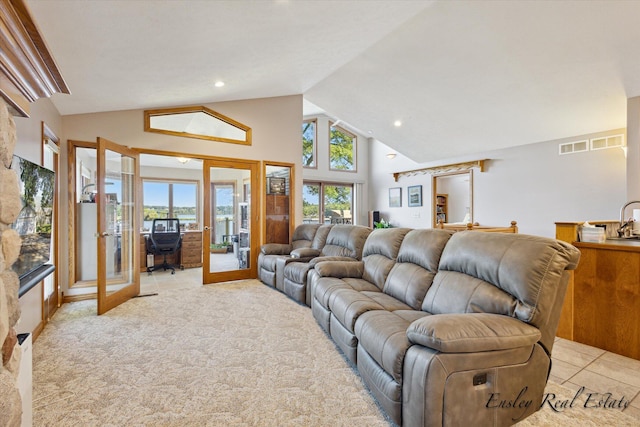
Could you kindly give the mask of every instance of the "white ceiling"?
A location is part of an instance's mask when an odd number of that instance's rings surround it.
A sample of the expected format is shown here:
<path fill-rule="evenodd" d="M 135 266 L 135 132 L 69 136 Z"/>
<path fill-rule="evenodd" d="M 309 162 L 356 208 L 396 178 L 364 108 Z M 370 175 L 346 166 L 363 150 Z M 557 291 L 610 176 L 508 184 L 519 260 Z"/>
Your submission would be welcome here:
<path fill-rule="evenodd" d="M 601 1 L 305 1 L 204 1 L 120 1 L 26 0 L 73 95 L 54 95 L 53 101 L 62 115 L 94 112 L 172 106 L 298 94 L 305 96 L 305 114 L 322 111 L 368 134 L 420 163 L 488 150 L 626 127 L 626 98 L 640 95 L 640 1 Z M 217 79 L 227 83 L 222 89 L 212 86 Z M 394 120 L 402 120 L 402 127 L 393 127 Z"/>

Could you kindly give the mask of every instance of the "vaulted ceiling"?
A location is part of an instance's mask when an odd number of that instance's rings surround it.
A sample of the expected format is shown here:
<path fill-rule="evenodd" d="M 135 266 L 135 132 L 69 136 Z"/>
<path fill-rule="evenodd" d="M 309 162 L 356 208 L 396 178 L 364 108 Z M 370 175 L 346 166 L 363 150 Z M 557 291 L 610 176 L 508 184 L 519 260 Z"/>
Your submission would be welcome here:
<path fill-rule="evenodd" d="M 626 98 L 640 95 L 640 24 L 640 1 L 404 1 L 400 0 L 286 1 L 205 0 L 165 1 L 158 0 L 122 1 L 26 0 L 29 7 L 73 94 L 55 96 L 51 99 L 62 115 L 95 112 L 201 104 L 221 101 L 304 94 L 306 113 L 322 111 L 421 163 L 489 150 L 626 127 Z M 220 88 L 213 86 L 218 79 L 226 84 Z"/>

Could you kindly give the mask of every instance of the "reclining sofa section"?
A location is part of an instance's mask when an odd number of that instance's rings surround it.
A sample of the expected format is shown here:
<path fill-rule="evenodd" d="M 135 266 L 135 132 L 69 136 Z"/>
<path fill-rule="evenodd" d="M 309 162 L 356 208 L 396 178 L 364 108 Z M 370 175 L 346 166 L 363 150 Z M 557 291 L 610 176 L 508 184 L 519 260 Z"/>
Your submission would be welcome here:
<path fill-rule="evenodd" d="M 288 262 L 295 261 L 301 261 L 292 256 L 292 252 L 308 249 L 316 250 L 318 254 L 324 245 L 326 240 L 327 235 L 331 228 L 331 225 L 312 224 L 301 224 L 294 231 L 291 244 L 286 244 L 270 243 L 262 245 L 257 262 L 259 279 L 265 284 L 277 288 L 283 292 L 282 281 L 281 277 L 278 285 L 277 271 L 277 264 L 279 260 L 283 265 Z"/>
<path fill-rule="evenodd" d="M 393 421 L 404 426 L 471 425 L 513 425 L 539 409 L 550 369 L 552 349 L 569 276 L 568 270 L 576 269 L 580 254 L 577 248 L 560 241 L 530 235 L 465 231 L 456 233 L 435 229 L 410 230 L 397 228 L 374 230 L 364 244 L 362 262 L 319 261 L 309 275 L 312 313 L 318 322 L 355 366 L 372 393 Z"/>

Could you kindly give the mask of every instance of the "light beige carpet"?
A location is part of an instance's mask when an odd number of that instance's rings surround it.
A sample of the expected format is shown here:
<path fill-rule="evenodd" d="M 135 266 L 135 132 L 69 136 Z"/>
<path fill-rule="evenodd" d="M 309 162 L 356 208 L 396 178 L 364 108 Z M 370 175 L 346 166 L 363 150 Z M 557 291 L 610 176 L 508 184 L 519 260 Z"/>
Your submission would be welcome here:
<path fill-rule="evenodd" d="M 95 300 L 64 304 L 34 344 L 34 426 L 383 426 L 389 423 L 366 390 L 361 380 L 317 325 L 309 309 L 295 303 L 280 293 L 254 280 L 163 292 L 159 295 L 134 299 L 102 316 L 95 316 Z M 557 414 L 544 408 L 520 424 L 557 426 L 634 425 L 631 419 L 618 412 L 573 409 Z M 550 390 L 571 395 L 570 391 L 551 383 Z"/>

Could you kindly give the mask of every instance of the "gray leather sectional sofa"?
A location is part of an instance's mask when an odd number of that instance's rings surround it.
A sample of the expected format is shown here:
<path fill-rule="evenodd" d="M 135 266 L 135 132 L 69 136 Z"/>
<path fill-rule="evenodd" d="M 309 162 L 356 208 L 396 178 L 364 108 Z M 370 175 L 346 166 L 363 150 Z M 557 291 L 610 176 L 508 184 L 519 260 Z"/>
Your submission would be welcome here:
<path fill-rule="evenodd" d="M 466 231 L 455 233 L 446 230 L 393 228 L 375 230 L 369 234 L 364 244 L 361 261 L 319 260 L 307 274 L 307 293 L 313 314 L 319 324 L 354 365 L 376 400 L 394 422 L 404 426 L 471 425 L 514 425 L 539 409 L 550 370 L 552 349 L 569 276 L 568 270 L 576 269 L 580 252 L 571 245 L 553 239 L 517 234 Z"/>

